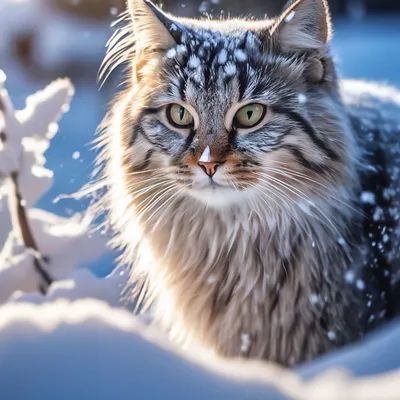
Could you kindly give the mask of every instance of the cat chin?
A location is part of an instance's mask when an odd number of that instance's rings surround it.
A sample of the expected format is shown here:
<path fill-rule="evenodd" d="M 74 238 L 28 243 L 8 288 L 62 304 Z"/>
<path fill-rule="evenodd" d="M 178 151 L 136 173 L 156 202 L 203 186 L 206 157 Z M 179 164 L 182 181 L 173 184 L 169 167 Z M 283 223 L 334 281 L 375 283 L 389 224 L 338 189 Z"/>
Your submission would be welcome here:
<path fill-rule="evenodd" d="M 232 206 L 243 202 L 249 195 L 244 191 L 237 191 L 229 188 L 223 187 L 213 187 L 211 186 L 209 187 L 191 188 L 188 192 L 191 197 L 204 204 L 209 207 L 217 209 L 221 209 L 228 208 Z"/>

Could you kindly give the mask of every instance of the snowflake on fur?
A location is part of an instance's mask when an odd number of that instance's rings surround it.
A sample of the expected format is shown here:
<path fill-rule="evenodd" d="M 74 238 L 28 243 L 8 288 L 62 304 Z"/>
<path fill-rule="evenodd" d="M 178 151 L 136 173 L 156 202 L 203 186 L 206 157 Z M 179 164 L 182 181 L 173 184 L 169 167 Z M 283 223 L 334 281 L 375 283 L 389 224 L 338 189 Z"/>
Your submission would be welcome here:
<path fill-rule="evenodd" d="M 43 140 L 43 153 L 47 148 L 49 139 L 53 137 L 57 131 L 57 123 L 63 113 L 68 110 L 70 101 L 74 92 L 73 87 L 68 79 L 59 79 L 51 83 L 44 89 L 35 93 L 26 99 L 26 107 L 22 110 L 15 110 L 7 91 L 4 87 L 6 76 L 0 69 L 0 175 L 4 177 L 10 176 L 12 172 L 18 172 L 26 168 L 32 168 L 32 162 L 24 159 L 26 156 L 25 146 L 29 145 L 29 139 L 33 138 L 37 141 Z"/>

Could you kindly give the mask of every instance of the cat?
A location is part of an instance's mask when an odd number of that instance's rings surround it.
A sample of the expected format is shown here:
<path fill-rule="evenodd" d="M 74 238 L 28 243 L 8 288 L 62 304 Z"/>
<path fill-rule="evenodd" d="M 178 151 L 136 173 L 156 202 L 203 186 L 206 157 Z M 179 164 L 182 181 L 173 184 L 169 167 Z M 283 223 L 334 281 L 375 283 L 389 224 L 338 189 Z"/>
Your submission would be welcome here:
<path fill-rule="evenodd" d="M 102 200 L 115 234 L 114 244 L 123 249 L 122 262 L 130 266 L 131 280 L 144 306 L 151 305 L 155 320 L 180 344 L 201 346 L 221 356 L 267 360 L 291 367 L 356 340 L 392 318 L 398 312 L 394 288 L 399 280 L 399 144 L 400 124 L 398 110 L 399 94 L 395 89 L 370 83 L 339 80 L 330 50 L 332 31 L 327 0 L 298 0 L 287 5 L 279 17 L 266 20 L 242 19 L 196 20 L 173 17 L 147 0 L 129 0 L 125 26 L 115 34 L 104 62 L 103 75 L 124 62 L 127 67 L 127 82 L 104 121 L 100 141 L 99 164 L 107 191 Z"/>

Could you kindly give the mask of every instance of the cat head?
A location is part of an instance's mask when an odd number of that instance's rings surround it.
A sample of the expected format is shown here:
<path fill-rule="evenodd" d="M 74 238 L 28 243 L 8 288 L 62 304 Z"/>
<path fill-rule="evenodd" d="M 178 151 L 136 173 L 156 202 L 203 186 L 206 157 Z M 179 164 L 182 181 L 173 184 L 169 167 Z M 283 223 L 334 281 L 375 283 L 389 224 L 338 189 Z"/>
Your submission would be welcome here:
<path fill-rule="evenodd" d="M 334 185 L 345 185 L 351 176 L 352 139 L 346 130 L 346 119 L 337 89 L 337 80 L 333 61 L 329 54 L 331 27 L 328 7 L 326 0 L 299 0 L 287 6 L 279 17 L 266 20 L 227 19 L 223 20 L 196 20 L 177 18 L 166 13 L 147 0 L 129 0 L 129 39 L 123 43 L 132 46 L 125 56 L 129 65 L 129 84 L 118 105 L 119 114 L 118 139 L 123 150 L 120 155 L 127 189 L 150 193 L 158 190 L 165 196 L 184 196 L 216 208 L 239 204 L 248 199 L 260 202 L 283 202 L 287 199 L 300 200 L 310 196 L 325 196 Z M 112 54 L 119 54 L 123 46 L 116 44 Z"/>

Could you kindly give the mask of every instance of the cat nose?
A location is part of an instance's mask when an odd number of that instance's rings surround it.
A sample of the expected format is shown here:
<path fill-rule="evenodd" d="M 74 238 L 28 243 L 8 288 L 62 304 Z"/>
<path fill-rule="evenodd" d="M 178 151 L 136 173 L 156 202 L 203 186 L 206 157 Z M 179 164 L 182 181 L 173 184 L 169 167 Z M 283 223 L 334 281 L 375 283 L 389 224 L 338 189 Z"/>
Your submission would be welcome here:
<path fill-rule="evenodd" d="M 211 177 L 216 173 L 217 169 L 220 164 L 215 162 L 198 162 L 198 164 L 209 177 Z"/>

